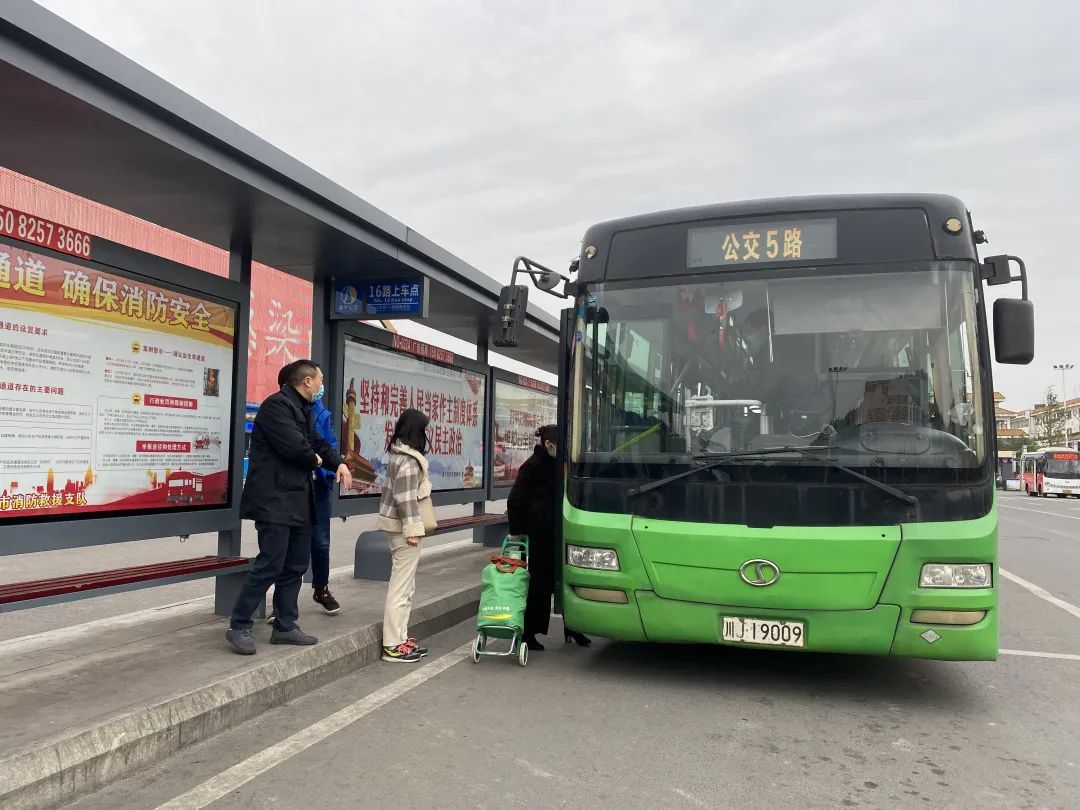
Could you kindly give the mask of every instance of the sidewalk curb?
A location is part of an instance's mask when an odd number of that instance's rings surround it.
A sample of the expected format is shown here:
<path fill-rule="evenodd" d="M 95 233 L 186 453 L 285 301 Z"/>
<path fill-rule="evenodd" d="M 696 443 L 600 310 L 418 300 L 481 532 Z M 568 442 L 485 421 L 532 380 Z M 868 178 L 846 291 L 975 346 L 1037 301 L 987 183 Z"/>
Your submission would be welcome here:
<path fill-rule="evenodd" d="M 34 810 L 57 807 L 212 736 L 380 659 L 381 621 L 356 628 L 352 632 L 220 680 L 202 688 L 103 721 L 24 750 L 0 761 L 0 805 Z M 462 588 L 415 605 L 409 627 L 423 638 L 445 630 L 475 615 L 479 605 L 480 585 Z"/>

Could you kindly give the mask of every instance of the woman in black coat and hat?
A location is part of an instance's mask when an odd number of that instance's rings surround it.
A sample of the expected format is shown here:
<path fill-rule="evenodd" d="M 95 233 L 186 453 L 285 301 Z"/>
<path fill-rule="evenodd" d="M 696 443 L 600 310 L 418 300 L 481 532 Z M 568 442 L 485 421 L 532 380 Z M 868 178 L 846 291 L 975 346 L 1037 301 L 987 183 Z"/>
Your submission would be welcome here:
<path fill-rule="evenodd" d="M 561 563 L 556 545 L 556 522 L 559 518 L 561 497 L 560 479 L 556 459 L 557 428 L 553 424 L 538 429 L 536 435 L 539 441 L 531 457 L 522 464 L 508 499 L 507 508 L 511 538 L 528 535 L 529 543 L 528 569 L 530 581 L 524 621 L 525 640 L 530 651 L 545 649 L 535 636 L 547 634 L 555 585 L 556 566 Z M 565 643 L 575 642 L 581 646 L 588 646 L 592 643 L 585 635 L 564 628 Z"/>

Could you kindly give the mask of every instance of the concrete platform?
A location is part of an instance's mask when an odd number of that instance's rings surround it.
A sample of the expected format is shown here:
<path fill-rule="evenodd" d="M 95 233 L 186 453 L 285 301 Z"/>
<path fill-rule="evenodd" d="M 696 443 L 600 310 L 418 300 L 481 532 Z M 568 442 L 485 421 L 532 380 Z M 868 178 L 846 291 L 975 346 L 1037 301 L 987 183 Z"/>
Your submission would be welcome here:
<path fill-rule="evenodd" d="M 333 579 L 332 587 L 344 610 L 336 616 L 325 616 L 311 600 L 310 585 L 301 594 L 301 627 L 321 638 L 318 646 L 302 648 L 269 645 L 270 627 L 256 623 L 257 656 L 237 656 L 224 643 L 227 620 L 214 616 L 205 601 L 186 609 L 173 608 L 133 625 L 122 621 L 93 627 L 89 633 L 57 632 L 0 647 L 0 800 L 0 805 L 33 808 L 55 807 L 316 688 L 378 659 L 385 584 L 349 579 Z M 426 554 L 420 565 L 411 631 L 420 638 L 447 629 L 477 612 L 480 571 L 491 551 L 468 545 Z"/>

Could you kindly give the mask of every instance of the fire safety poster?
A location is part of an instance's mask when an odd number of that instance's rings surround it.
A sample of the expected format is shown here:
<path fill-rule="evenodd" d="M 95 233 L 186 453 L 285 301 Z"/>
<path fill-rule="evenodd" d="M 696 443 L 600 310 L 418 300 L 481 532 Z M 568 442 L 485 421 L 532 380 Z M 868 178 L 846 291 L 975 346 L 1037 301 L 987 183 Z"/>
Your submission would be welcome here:
<path fill-rule="evenodd" d="M 0 520 L 41 516 L 183 508 L 226 503 L 236 314 L 233 307 L 163 286 L 36 253 L 0 241 Z"/>

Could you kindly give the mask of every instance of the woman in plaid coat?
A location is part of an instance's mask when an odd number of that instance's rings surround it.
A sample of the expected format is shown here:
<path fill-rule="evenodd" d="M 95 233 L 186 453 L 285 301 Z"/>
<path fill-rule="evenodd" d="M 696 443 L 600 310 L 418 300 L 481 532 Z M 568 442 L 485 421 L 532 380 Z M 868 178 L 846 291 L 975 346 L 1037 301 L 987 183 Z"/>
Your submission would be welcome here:
<path fill-rule="evenodd" d="M 417 640 L 408 636 L 408 625 L 415 588 L 415 577 L 420 555 L 420 541 L 426 533 L 418 502 L 431 496 L 431 485 L 428 474 L 426 430 L 429 422 L 428 417 L 416 409 L 407 409 L 399 418 L 388 446 L 389 460 L 385 483 L 382 490 L 377 528 L 387 533 L 392 557 L 392 568 L 384 612 L 382 660 L 392 662 L 415 663 L 427 654 L 427 650 L 419 646 Z"/>

